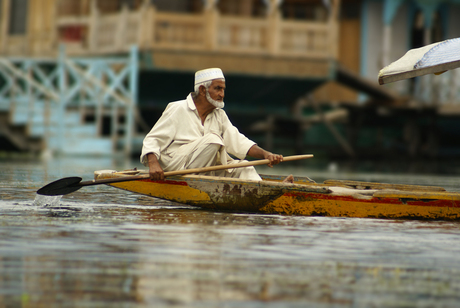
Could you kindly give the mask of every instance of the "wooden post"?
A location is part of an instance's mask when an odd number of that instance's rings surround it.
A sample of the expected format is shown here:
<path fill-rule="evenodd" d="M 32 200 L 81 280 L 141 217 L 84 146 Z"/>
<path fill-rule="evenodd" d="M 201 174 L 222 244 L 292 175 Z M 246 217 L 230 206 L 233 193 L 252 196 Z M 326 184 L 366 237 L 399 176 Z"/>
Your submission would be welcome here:
<path fill-rule="evenodd" d="M 112 34 L 115 35 L 115 44 L 114 48 L 117 52 L 121 52 L 124 48 L 123 48 L 125 44 L 124 43 L 127 33 L 126 29 L 127 29 L 127 19 L 129 11 L 129 9 L 126 2 L 124 2 L 121 11 L 119 15 L 117 26 L 118 30 Z"/>
<path fill-rule="evenodd" d="M 29 2 L 28 12 L 33 12 L 33 14 L 28 14 L 27 21 L 28 21 L 27 25 L 26 40 L 28 48 L 28 54 L 34 56 L 47 54 L 47 51 L 51 50 L 54 26 L 54 17 L 53 8 L 56 5 L 54 1 L 46 0 L 38 0 Z"/>
<path fill-rule="evenodd" d="M 91 0 L 90 15 L 88 28 L 89 34 L 89 40 L 88 44 L 90 53 L 91 52 L 93 52 L 97 51 L 98 31 L 98 20 L 100 16 L 99 11 L 97 5 L 97 0 Z"/>
<path fill-rule="evenodd" d="M 41 19 L 43 4 L 41 0 L 37 0 L 35 1 L 29 2 L 28 7 L 28 12 L 33 12 L 33 14 L 27 14 L 26 23 L 25 37 L 26 55 L 33 55 L 35 51 L 36 43 L 41 41 L 40 34 L 40 29 L 43 24 L 43 21 L 39 19 Z"/>
<path fill-rule="evenodd" d="M 153 27 L 152 12 L 152 6 L 150 0 L 144 0 L 139 10 L 139 17 L 138 40 L 138 45 L 140 49 L 144 49 L 150 47 L 149 42 L 151 42 L 152 35 L 151 31 Z"/>
<path fill-rule="evenodd" d="M 205 21 L 205 25 L 206 29 L 205 31 L 206 35 L 205 42 L 206 40 L 206 47 L 210 50 L 215 50 L 217 46 L 217 40 L 218 32 L 219 24 L 218 26 L 219 17 L 219 13 L 216 7 L 217 1 L 215 0 L 206 0 L 204 13 L 203 17 Z"/>
<path fill-rule="evenodd" d="M 156 27 L 156 8 L 155 6 L 150 4 L 148 8 L 147 15 L 147 19 L 146 23 L 147 23 L 148 30 L 146 33 L 146 43 L 148 47 L 152 48 L 155 44 L 156 40 L 155 38 L 156 34 L 155 35 Z"/>
<path fill-rule="evenodd" d="M 3 0 L 1 3 L 1 10 L 0 37 L 0 52 L 4 55 L 6 51 L 8 32 L 8 30 L 10 18 L 10 1 L 12 0 Z"/>
<path fill-rule="evenodd" d="M 331 9 L 328 21 L 329 29 L 329 44 L 330 56 L 334 59 L 338 59 L 339 53 L 339 20 L 340 0 L 332 0 L 331 3 Z"/>
<path fill-rule="evenodd" d="M 49 18 L 51 18 L 50 27 L 49 39 L 44 51 L 46 53 L 55 53 L 55 46 L 57 45 L 58 37 L 58 33 L 57 22 L 58 16 L 57 3 L 53 3 L 55 4 L 50 4 L 50 8 L 49 10 L 50 14 Z"/>
<path fill-rule="evenodd" d="M 282 21 L 281 14 L 279 8 L 279 0 L 270 0 L 269 5 L 268 13 L 267 17 L 268 21 L 267 46 L 271 55 L 276 55 L 279 53 L 281 41 L 280 42 L 281 29 L 281 25 Z"/>

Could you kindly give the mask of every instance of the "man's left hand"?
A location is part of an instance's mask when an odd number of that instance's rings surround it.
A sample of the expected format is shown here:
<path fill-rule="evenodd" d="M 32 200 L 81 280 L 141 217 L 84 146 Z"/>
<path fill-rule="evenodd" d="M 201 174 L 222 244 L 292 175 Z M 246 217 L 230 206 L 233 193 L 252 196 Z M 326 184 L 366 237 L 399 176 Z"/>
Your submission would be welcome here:
<path fill-rule="evenodd" d="M 264 158 L 267 159 L 271 162 L 267 165 L 270 167 L 274 167 L 272 166 L 278 164 L 283 161 L 283 156 L 279 154 L 276 154 L 270 153 Z"/>
<path fill-rule="evenodd" d="M 270 164 L 266 164 L 270 167 L 274 167 L 272 166 L 278 164 L 283 160 L 283 156 L 279 154 L 274 154 L 261 148 L 256 144 L 249 149 L 249 150 L 247 154 L 248 155 L 255 158 L 262 159 L 268 159 Z"/>

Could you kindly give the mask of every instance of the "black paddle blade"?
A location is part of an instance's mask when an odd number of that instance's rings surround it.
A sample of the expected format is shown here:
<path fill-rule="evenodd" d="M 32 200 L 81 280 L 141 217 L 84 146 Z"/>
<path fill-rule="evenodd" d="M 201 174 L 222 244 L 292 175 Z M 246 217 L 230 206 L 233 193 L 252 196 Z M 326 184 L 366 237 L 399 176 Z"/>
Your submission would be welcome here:
<path fill-rule="evenodd" d="M 83 186 L 78 185 L 82 179 L 81 177 L 66 177 L 68 178 L 63 178 L 56 181 L 50 183 L 41 188 L 37 192 L 37 194 L 51 196 L 64 195 L 69 194 L 81 188 Z"/>

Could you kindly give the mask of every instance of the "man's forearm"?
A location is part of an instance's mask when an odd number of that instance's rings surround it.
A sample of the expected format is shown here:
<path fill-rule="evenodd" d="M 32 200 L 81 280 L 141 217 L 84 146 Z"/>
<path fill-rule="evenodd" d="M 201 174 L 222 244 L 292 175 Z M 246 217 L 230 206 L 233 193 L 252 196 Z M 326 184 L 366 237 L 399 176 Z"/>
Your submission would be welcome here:
<path fill-rule="evenodd" d="M 283 156 L 278 154 L 274 154 L 263 149 L 256 145 L 253 145 L 249 150 L 247 154 L 248 155 L 255 158 L 262 159 L 267 159 L 271 162 L 267 165 L 270 167 L 279 163 L 283 160 Z"/>
<path fill-rule="evenodd" d="M 257 145 L 255 143 L 249 150 L 247 154 L 249 156 L 260 159 L 265 159 L 272 153 L 265 150 L 261 148 Z"/>
<path fill-rule="evenodd" d="M 159 162 L 155 154 L 153 153 L 148 153 L 147 156 L 147 161 L 149 166 L 154 165 L 159 165 Z"/>
<path fill-rule="evenodd" d="M 147 156 L 149 171 L 150 179 L 155 180 L 164 180 L 164 173 L 157 158 L 155 154 L 151 153 L 148 153 Z"/>

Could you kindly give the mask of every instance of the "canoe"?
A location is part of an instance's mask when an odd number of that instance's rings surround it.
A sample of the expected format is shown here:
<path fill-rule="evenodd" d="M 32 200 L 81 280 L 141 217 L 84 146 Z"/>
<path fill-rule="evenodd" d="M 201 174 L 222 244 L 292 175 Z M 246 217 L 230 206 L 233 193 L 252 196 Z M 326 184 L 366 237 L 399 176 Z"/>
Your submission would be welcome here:
<path fill-rule="evenodd" d="M 311 183 L 307 177 L 295 177 L 294 183 L 284 183 L 281 176 L 261 175 L 263 181 L 255 181 L 198 175 L 181 176 L 169 177 L 163 181 L 152 181 L 148 179 L 113 183 L 107 185 L 132 192 L 210 210 L 222 211 L 311 216 L 352 217 L 367 218 L 408 219 L 441 220 L 460 220 L 460 193 L 448 192 L 443 187 L 380 183 L 338 180 L 327 180 L 322 183 Z M 99 170 L 94 173 L 96 180 L 111 178 L 125 177 L 131 175 L 139 175 L 147 171 L 127 170 L 118 172 L 113 170 Z"/>

